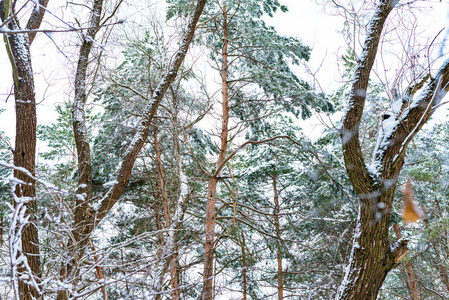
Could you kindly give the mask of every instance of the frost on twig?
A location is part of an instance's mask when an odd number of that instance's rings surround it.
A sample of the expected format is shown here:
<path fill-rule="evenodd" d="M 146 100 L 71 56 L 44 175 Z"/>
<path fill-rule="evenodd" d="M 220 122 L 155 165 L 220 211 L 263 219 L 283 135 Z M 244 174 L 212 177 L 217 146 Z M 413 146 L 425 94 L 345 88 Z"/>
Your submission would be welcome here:
<path fill-rule="evenodd" d="M 6 246 L 6 256 L 3 260 L 7 263 L 8 274 L 0 279 L 4 283 L 10 285 L 12 291 L 14 295 L 14 299 L 20 299 L 19 292 L 19 281 L 33 287 L 39 295 L 42 295 L 46 286 L 52 281 L 52 277 L 44 280 L 34 274 L 27 258 L 27 254 L 23 248 L 22 237 L 24 230 L 27 226 L 37 226 L 30 222 L 31 215 L 27 211 L 27 206 L 31 201 L 36 201 L 36 197 L 17 196 L 16 189 L 20 185 L 26 185 L 31 184 L 15 177 L 12 174 L 8 177 L 0 176 L 0 182 L 10 185 L 10 194 L 12 197 L 7 200 L 3 203 L 7 208 L 10 213 L 7 216 L 7 223 L 9 223 L 8 234 L 8 243 Z M 21 172 L 34 181 L 41 184 L 43 188 L 53 194 L 64 195 L 69 195 L 68 191 L 57 188 L 55 185 L 44 180 L 39 179 L 34 176 L 25 168 L 16 166 L 12 164 L 0 160 L 0 168 L 8 169 Z M 13 199 L 10 203 L 9 199 Z"/>
<path fill-rule="evenodd" d="M 19 299 L 19 291 L 18 284 L 19 280 L 29 285 L 32 285 L 36 291 L 40 294 L 43 292 L 36 279 L 28 263 L 27 258 L 23 252 L 22 247 L 22 232 L 24 228 L 29 222 L 29 215 L 25 217 L 26 209 L 25 204 L 31 201 L 35 201 L 35 198 L 25 197 L 18 197 L 15 193 L 15 189 L 19 182 L 14 177 L 10 177 L 11 193 L 14 200 L 14 206 L 8 203 L 9 209 L 11 210 L 10 219 L 10 224 L 8 232 L 8 254 L 10 274 L 10 282 L 15 295 L 15 299 Z"/>

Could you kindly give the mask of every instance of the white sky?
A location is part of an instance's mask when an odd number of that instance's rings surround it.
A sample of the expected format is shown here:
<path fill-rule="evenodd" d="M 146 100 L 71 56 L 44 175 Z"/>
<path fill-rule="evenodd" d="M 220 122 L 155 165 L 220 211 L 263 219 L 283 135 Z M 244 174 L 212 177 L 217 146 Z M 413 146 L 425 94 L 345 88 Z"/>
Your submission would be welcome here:
<path fill-rule="evenodd" d="M 309 0 L 284 0 L 280 2 L 289 6 L 289 13 L 277 13 L 274 18 L 264 18 L 271 25 L 275 25 L 280 34 L 298 37 L 313 48 L 311 58 L 307 64 L 313 72 L 320 69 L 316 74 L 317 83 L 316 87 L 326 92 L 330 92 L 338 87 L 341 79 L 337 61 L 341 55 L 345 53 L 346 48 L 342 34 L 337 32 L 342 29 L 343 20 L 341 16 L 331 16 L 323 12 L 322 7 L 317 5 L 315 1 Z M 70 70 L 75 70 L 75 64 L 67 66 L 67 61 L 58 51 L 53 43 L 44 34 L 39 34 L 32 46 L 32 59 L 36 85 L 38 124 L 50 124 L 56 120 L 56 115 L 54 111 L 54 105 L 68 99 L 71 94 Z M 4 47 L 0 47 L 0 107 L 8 110 L 0 115 L 0 129 L 6 132 L 8 136 L 13 137 L 15 129 L 14 99 L 11 95 L 6 104 L 5 101 L 12 88 L 11 68 Z M 448 23 L 449 4 L 433 1 L 436 9 L 431 11 L 432 15 L 421 13 L 420 22 L 426 23 L 425 28 L 436 33 Z M 54 33 L 60 38 L 73 38 L 74 34 Z M 60 22 L 46 15 L 48 21 L 53 24 Z M 74 56 L 71 60 L 75 62 L 77 54 L 64 53 L 68 56 Z M 76 41 L 65 40 L 63 44 L 72 44 Z M 308 122 L 320 124 L 315 118 Z M 307 75 L 299 74 L 301 78 L 307 79 Z M 298 72 L 304 72 L 304 68 L 298 68 Z M 62 48 L 67 49 L 64 45 L 58 45 Z M 308 82 L 312 82 L 310 75 Z M 60 12 L 60 8 L 54 8 Z M 442 35 L 447 34 L 446 30 Z"/>

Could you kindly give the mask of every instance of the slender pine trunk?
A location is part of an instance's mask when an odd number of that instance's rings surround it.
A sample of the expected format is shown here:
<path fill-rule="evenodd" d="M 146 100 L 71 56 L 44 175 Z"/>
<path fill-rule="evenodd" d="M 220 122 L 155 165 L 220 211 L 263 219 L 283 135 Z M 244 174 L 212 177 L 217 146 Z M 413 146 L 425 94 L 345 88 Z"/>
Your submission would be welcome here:
<path fill-rule="evenodd" d="M 208 186 L 206 220 L 206 233 L 204 251 L 203 291 L 202 298 L 204 300 L 209 300 L 213 298 L 213 277 L 214 275 L 213 264 L 215 226 L 216 220 L 215 211 L 218 176 L 220 174 L 215 174 L 209 179 Z M 228 130 L 229 115 L 228 72 L 228 26 L 226 5 L 224 3 L 223 8 L 223 30 L 222 63 L 221 73 L 222 83 L 222 114 L 221 143 L 219 155 L 216 165 L 216 169 L 220 170 L 226 158 L 226 153 L 228 145 Z"/>
<path fill-rule="evenodd" d="M 242 274 L 243 294 L 243 300 L 247 300 L 247 271 L 246 252 L 246 245 L 245 236 L 243 232 L 241 232 L 242 240 L 241 248 L 242 254 Z"/>
<path fill-rule="evenodd" d="M 279 193 L 277 187 L 277 177 L 273 175 L 272 182 L 273 189 L 274 195 L 274 203 L 275 207 L 274 212 L 274 222 L 276 234 L 276 245 L 277 252 L 276 250 L 277 260 L 277 280 L 278 300 L 283 300 L 284 296 L 283 297 L 284 291 L 283 276 L 282 253 L 281 237 L 281 233 L 279 219 L 280 208 L 279 199 Z"/>

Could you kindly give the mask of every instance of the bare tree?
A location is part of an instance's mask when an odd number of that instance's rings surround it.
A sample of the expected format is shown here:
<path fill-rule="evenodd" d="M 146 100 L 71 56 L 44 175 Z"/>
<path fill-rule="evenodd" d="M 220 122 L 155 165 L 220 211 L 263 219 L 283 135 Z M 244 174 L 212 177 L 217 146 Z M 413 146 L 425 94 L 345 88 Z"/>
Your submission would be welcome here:
<path fill-rule="evenodd" d="M 378 132 L 378 142 L 374 152 L 371 167 L 366 163 L 362 151 L 359 135 L 360 124 L 364 108 L 368 83 L 375 59 L 383 29 L 387 18 L 399 1 L 395 0 L 382 0 L 377 5 L 367 29 L 367 33 L 361 54 L 355 69 L 346 111 L 340 132 L 346 169 L 352 184 L 358 195 L 359 210 L 351 254 L 344 279 L 338 290 L 337 299 L 375 299 L 387 275 L 401 260 L 408 252 L 406 239 L 391 244 L 389 239 L 390 219 L 397 179 L 403 166 L 406 148 L 414 136 L 431 116 L 448 90 L 449 74 L 449 60 L 445 61 L 435 75 L 428 76 L 409 89 L 400 97 L 392 100 L 391 111 L 382 116 L 384 120 Z M 418 89 L 422 90 L 421 94 L 415 96 Z"/>

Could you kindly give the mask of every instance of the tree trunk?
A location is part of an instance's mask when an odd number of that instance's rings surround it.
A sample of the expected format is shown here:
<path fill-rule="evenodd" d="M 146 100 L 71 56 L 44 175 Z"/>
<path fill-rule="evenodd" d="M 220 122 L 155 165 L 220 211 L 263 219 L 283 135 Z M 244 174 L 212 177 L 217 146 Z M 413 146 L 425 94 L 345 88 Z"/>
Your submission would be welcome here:
<path fill-rule="evenodd" d="M 284 296 L 283 295 L 284 290 L 283 285 L 284 287 L 283 280 L 283 275 L 282 256 L 281 233 L 279 221 L 279 214 L 280 210 L 279 199 L 279 193 L 277 189 L 277 177 L 273 175 L 272 181 L 274 196 L 274 203 L 275 207 L 274 212 L 274 222 L 276 234 L 277 254 L 277 281 L 278 299 L 283 300 Z"/>
<path fill-rule="evenodd" d="M 349 264 L 343 282 L 339 289 L 337 299 L 358 299 L 375 300 L 388 272 L 393 269 L 408 252 L 406 240 L 395 244 L 390 247 L 390 242 L 388 237 L 390 213 L 384 213 L 380 216 L 376 206 L 367 207 L 360 205 Z M 379 202 L 387 202 L 391 203 L 393 199 L 393 190 L 379 199 Z"/>
<path fill-rule="evenodd" d="M 30 46 L 35 37 L 35 33 L 22 33 L 18 34 L 4 35 L 4 40 L 10 60 L 13 72 L 16 119 L 16 126 L 15 147 L 13 160 L 16 167 L 22 167 L 28 170 L 31 174 L 35 176 L 36 136 L 36 128 L 37 124 L 35 90 L 30 51 Z M 15 170 L 13 176 L 26 184 L 19 183 L 15 189 L 16 196 L 31 199 L 25 205 L 27 210 L 25 217 L 29 217 L 29 222 L 23 229 L 21 234 L 22 250 L 25 255 L 33 276 L 38 283 L 41 277 L 41 267 L 38 232 L 35 222 L 37 210 L 35 181 L 21 171 Z M 26 29 L 38 29 L 42 21 L 48 0 L 39 0 L 41 7 L 33 10 L 27 24 Z M 19 279 L 19 291 L 20 299 L 43 299 L 36 287 Z M 0 1 L 0 18 L 3 22 L 10 16 L 11 8 L 11 2 L 5 1 Z M 10 30 L 20 30 L 19 21 L 14 16 L 7 25 Z M 19 268 L 19 272 L 29 273 L 22 264 Z"/>
<path fill-rule="evenodd" d="M 243 293 L 243 300 L 247 300 L 247 272 L 246 253 L 246 245 L 245 236 L 243 232 L 244 231 L 241 232 L 242 238 L 241 250 L 242 252 L 242 273 Z"/>
<path fill-rule="evenodd" d="M 213 276 L 214 272 L 213 267 L 214 237 L 215 231 L 215 209 L 216 195 L 217 183 L 218 179 L 215 177 L 210 177 L 208 184 L 207 206 L 206 219 L 206 230 L 204 252 L 204 256 L 203 289 L 202 300 L 208 300 L 212 299 L 213 293 Z"/>
<path fill-rule="evenodd" d="M 67 280 L 74 280 L 78 271 L 77 263 L 84 253 L 86 245 L 88 244 L 93 225 L 90 221 L 92 213 L 92 199 L 93 195 L 92 184 L 92 176 L 91 153 L 86 122 L 85 107 L 87 99 L 86 84 L 88 66 L 89 58 L 95 36 L 99 29 L 100 21 L 103 5 L 103 0 L 94 0 L 93 7 L 90 17 L 89 28 L 83 39 L 80 51 L 75 77 L 75 94 L 72 109 L 72 122 L 77 152 L 78 170 L 78 184 L 74 217 L 74 223 L 72 233 L 74 237 L 67 240 L 67 248 L 69 260 L 63 263 L 60 273 L 60 280 L 63 282 Z M 64 290 L 58 291 L 57 300 L 64 300 L 68 299 L 68 291 Z"/>
<path fill-rule="evenodd" d="M 17 167 L 22 167 L 26 169 L 34 176 L 35 170 L 36 142 L 36 106 L 34 90 L 34 82 L 29 49 L 28 34 L 16 34 L 8 37 L 10 50 L 14 57 L 16 76 L 14 83 L 14 87 L 16 114 L 16 132 L 14 156 L 14 165 Z M 41 269 L 38 232 L 35 223 L 37 210 L 35 181 L 22 172 L 15 170 L 13 175 L 26 184 L 18 184 L 15 189 L 16 197 L 25 197 L 33 199 L 25 204 L 27 209 L 26 216 L 29 216 L 29 223 L 24 228 L 22 232 L 22 250 L 26 257 L 33 274 L 38 282 L 41 275 Z M 19 287 L 20 299 L 31 299 L 39 297 L 39 293 L 33 286 L 29 285 L 21 280 L 19 280 Z M 26 273 L 26 268 L 23 267 L 18 270 Z"/>
<path fill-rule="evenodd" d="M 179 279 L 177 267 L 178 265 L 177 253 L 176 228 L 176 220 L 177 216 L 175 216 L 175 222 L 172 222 L 172 214 L 170 210 L 169 196 L 167 194 L 163 164 L 159 147 L 158 133 L 157 126 L 154 126 L 154 145 L 158 175 L 158 186 L 159 186 L 165 220 L 165 229 L 169 231 L 166 241 L 167 249 L 165 249 L 165 254 L 166 256 L 168 251 L 168 257 L 166 260 L 170 274 L 170 283 L 172 291 L 172 300 L 179 299 Z M 158 289 L 162 288 L 164 279 L 164 275 L 162 272 L 160 275 Z M 177 159 L 179 155 L 178 150 L 178 145 L 174 145 L 174 155 Z M 160 232 L 160 245 L 163 246 L 165 240 L 163 234 Z M 162 295 L 158 294 L 154 299 L 161 299 Z M 157 214 L 159 214 L 159 205 L 157 205 Z M 160 253 L 164 254 L 164 249 L 161 249 Z M 176 139 L 179 137 L 175 137 L 174 142 L 177 143 Z M 173 205 L 178 205 L 175 200 Z M 158 229 L 159 230 L 163 229 L 161 225 Z M 177 126 L 176 122 L 173 126 Z M 177 209 L 175 207 L 175 215 Z M 160 220 L 158 223 L 161 224 Z"/>
<path fill-rule="evenodd" d="M 216 218 L 215 213 L 215 206 L 217 189 L 218 177 L 221 170 L 226 159 L 226 153 L 228 145 L 228 126 L 229 116 L 228 73 L 228 33 L 227 24 L 228 26 L 226 4 L 223 4 L 223 29 L 222 64 L 221 74 L 222 82 L 222 117 L 221 140 L 221 144 L 214 174 L 209 178 L 207 200 L 206 223 L 206 233 L 204 251 L 204 258 L 203 287 L 202 300 L 210 300 L 213 296 L 213 277 L 214 273 L 213 268 L 214 239 Z"/>
<path fill-rule="evenodd" d="M 393 205 L 394 191 L 397 179 L 403 166 L 406 148 L 415 134 L 422 128 L 449 89 L 447 85 L 449 81 L 449 59 L 445 62 L 435 75 L 422 90 L 421 94 L 414 100 L 411 94 L 392 101 L 392 107 L 398 104 L 399 110 L 391 108 L 392 113 L 387 122 L 394 122 L 394 128 L 379 126 L 378 139 L 370 167 L 366 166 L 359 137 L 359 130 L 364 109 L 370 73 L 374 63 L 381 35 L 386 19 L 399 0 L 381 0 L 374 11 L 373 16 L 367 27 L 367 34 L 363 47 L 363 51 L 355 68 L 351 90 L 348 100 L 348 105 L 340 131 L 343 153 L 346 169 L 359 201 L 359 211 L 349 263 L 346 270 L 344 279 L 339 288 L 336 299 L 376 299 L 379 290 L 388 272 L 397 265 L 407 253 L 407 241 L 396 242 L 391 245 L 388 238 L 390 215 Z"/>

